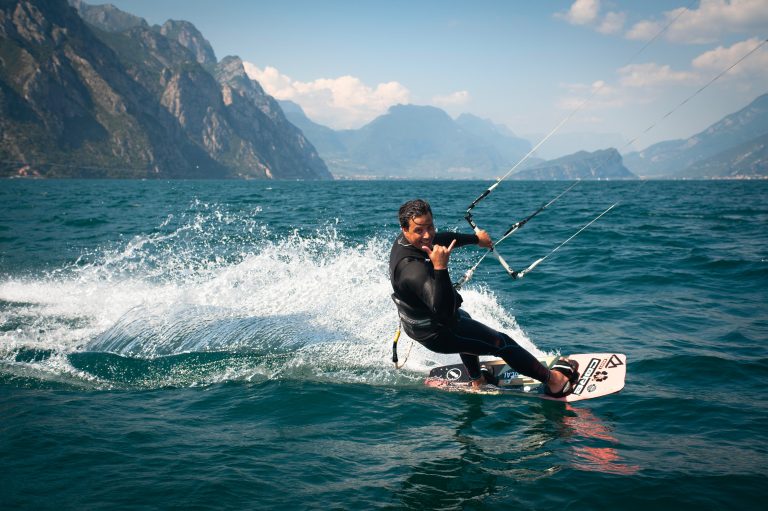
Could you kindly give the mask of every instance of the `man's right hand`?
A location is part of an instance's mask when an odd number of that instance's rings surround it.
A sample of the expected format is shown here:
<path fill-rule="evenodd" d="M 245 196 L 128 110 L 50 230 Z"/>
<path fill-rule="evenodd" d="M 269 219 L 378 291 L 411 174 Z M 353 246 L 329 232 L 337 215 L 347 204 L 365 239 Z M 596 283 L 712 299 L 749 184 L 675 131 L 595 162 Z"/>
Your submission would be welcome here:
<path fill-rule="evenodd" d="M 493 248 L 493 243 L 491 239 L 489 234 L 484 230 L 477 230 L 475 234 L 477 235 L 478 239 L 478 245 L 481 247 L 490 249 Z"/>
<path fill-rule="evenodd" d="M 434 245 L 431 249 L 427 246 L 421 247 L 428 255 L 432 263 L 435 270 L 442 270 L 447 269 L 450 254 L 456 243 L 455 238 L 448 247 L 438 245 Z"/>

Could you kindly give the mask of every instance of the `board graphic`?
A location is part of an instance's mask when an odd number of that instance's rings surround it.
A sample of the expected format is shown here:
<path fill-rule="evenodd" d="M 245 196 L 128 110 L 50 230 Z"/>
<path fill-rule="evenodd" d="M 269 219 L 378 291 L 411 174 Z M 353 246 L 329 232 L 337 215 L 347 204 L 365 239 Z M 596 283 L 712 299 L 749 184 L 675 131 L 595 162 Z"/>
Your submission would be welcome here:
<path fill-rule="evenodd" d="M 465 366 L 461 364 L 437 367 L 431 370 L 429 375 L 425 381 L 425 385 L 445 390 L 529 396 L 548 400 L 570 402 L 595 398 L 618 392 L 624 387 L 626 372 L 626 355 L 614 353 L 571 354 L 567 358 L 578 362 L 580 376 L 573 393 L 563 398 L 554 398 L 545 394 L 543 385 L 539 382 L 515 372 L 501 359 L 481 363 L 499 378 L 499 387 L 486 386 L 477 391 L 472 388 Z M 552 356 L 539 360 L 549 367 L 561 357 Z"/>

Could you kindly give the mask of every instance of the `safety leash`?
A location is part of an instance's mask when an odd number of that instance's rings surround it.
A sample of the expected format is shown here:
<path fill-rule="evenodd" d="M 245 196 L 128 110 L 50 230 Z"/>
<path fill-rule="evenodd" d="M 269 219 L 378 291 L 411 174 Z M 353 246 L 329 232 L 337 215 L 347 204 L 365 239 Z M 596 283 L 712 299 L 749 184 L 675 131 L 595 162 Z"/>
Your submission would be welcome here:
<path fill-rule="evenodd" d="M 392 361 L 398 370 L 404 366 L 407 361 L 414 343 L 412 342 L 406 354 L 405 359 L 402 364 L 398 364 L 398 358 L 397 349 L 398 343 L 401 333 L 401 323 L 398 323 L 393 342 L 392 349 Z"/>

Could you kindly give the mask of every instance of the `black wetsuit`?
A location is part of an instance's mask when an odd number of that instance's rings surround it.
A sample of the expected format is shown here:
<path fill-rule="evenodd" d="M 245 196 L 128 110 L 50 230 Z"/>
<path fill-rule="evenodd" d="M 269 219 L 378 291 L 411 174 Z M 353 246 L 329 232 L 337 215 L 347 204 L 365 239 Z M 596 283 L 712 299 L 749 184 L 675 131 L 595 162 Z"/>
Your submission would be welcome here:
<path fill-rule="evenodd" d="M 435 270 L 425 251 L 411 245 L 401 234 L 393 245 L 390 257 L 390 277 L 394 292 L 393 297 L 397 306 L 403 328 L 408 335 L 432 351 L 440 353 L 459 353 L 462 360 L 471 378 L 476 379 L 480 377 L 479 355 L 489 355 L 501 357 L 513 370 L 543 382 L 549 379 L 549 370 L 507 335 L 472 319 L 469 314 L 460 309 L 462 298 L 452 285 L 447 269 Z M 478 243 L 478 236 L 447 232 L 435 234 L 434 245 L 448 246 L 455 239 L 456 247 Z"/>

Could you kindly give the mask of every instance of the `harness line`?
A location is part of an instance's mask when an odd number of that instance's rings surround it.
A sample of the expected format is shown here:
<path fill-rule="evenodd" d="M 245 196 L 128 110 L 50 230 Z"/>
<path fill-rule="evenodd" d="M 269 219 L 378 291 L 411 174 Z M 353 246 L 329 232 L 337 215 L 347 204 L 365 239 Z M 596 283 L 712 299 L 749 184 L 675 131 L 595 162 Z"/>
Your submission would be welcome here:
<path fill-rule="evenodd" d="M 395 369 L 399 369 L 403 367 L 407 361 L 414 343 L 412 341 L 411 344 L 402 363 L 399 364 L 397 349 L 398 342 L 401 334 L 401 323 L 399 323 L 393 340 L 392 351 L 392 361 L 395 365 Z"/>

